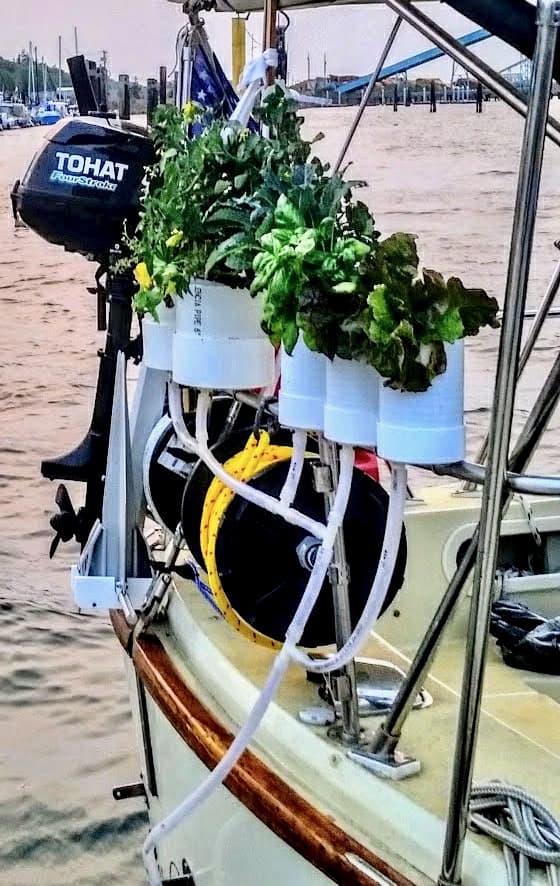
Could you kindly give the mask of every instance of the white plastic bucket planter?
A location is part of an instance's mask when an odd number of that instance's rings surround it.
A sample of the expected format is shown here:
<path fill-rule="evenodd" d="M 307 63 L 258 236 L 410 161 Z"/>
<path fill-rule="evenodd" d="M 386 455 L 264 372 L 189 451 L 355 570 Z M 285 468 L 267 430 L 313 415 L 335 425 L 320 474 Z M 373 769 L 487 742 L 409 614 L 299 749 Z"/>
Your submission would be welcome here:
<path fill-rule="evenodd" d="M 248 290 L 235 289 L 208 281 L 194 280 L 187 291 L 177 302 L 177 315 L 176 330 L 173 341 L 173 379 L 179 384 L 199 388 L 232 390 L 262 388 L 271 384 L 274 377 L 274 349 L 261 328 L 262 300 L 251 296 Z"/>
<path fill-rule="evenodd" d="M 326 389 L 327 358 L 323 355 L 309 350 L 300 336 L 291 356 L 282 349 L 281 360 L 281 384 L 279 398 L 279 422 L 289 428 L 318 431 L 323 430 Z"/>
<path fill-rule="evenodd" d="M 377 427 L 379 404 L 379 393 L 380 377 L 372 367 L 353 360 L 345 360 L 335 357 L 333 361 L 327 361 L 326 383 L 326 399 L 324 413 L 324 434 L 330 440 L 341 443 L 368 448 L 375 448 L 377 440 Z"/>
<path fill-rule="evenodd" d="M 464 342 L 460 341 L 447 347 L 447 368 L 445 373 L 436 377 L 427 392 L 413 393 L 397 391 L 382 386 L 380 393 L 380 415 L 378 427 L 378 455 L 389 460 L 412 464 L 447 464 L 463 460 L 465 455 L 464 396 Z"/>
<path fill-rule="evenodd" d="M 149 368 L 167 371 L 172 371 L 172 349 L 176 320 L 176 307 L 169 308 L 163 303 L 158 306 L 157 311 L 159 322 L 153 319 L 151 315 L 145 315 L 142 321 L 143 351 L 143 363 Z"/>

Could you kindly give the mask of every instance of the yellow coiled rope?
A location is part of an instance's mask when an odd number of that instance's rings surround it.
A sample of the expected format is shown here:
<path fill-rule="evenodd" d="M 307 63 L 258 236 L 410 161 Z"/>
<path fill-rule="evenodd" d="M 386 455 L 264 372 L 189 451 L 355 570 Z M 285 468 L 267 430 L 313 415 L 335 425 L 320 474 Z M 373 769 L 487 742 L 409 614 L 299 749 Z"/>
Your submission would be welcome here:
<path fill-rule="evenodd" d="M 242 618 L 232 607 L 223 589 L 216 563 L 216 547 L 218 535 L 227 509 L 236 494 L 215 477 L 209 488 L 205 499 L 200 528 L 200 540 L 208 577 L 208 583 L 215 602 L 227 622 L 244 636 L 256 644 L 277 650 L 282 644 L 257 631 Z M 292 455 L 292 447 L 270 445 L 270 434 L 261 430 L 258 439 L 252 434 L 243 450 L 226 462 L 224 467 L 231 476 L 246 483 L 275 463 L 288 461 Z"/>

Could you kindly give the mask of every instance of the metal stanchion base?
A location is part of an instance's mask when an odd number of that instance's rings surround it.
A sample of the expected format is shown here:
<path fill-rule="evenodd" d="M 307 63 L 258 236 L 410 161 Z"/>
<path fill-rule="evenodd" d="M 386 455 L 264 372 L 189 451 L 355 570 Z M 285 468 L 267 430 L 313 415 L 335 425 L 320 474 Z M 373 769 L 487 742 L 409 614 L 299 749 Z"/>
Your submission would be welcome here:
<path fill-rule="evenodd" d="M 348 757 L 381 778 L 395 781 L 399 781 L 421 773 L 421 762 L 415 758 L 395 749 L 392 753 L 381 752 L 377 753 L 363 748 L 349 750 Z"/>
<path fill-rule="evenodd" d="M 361 729 L 357 739 L 345 734 L 342 724 L 337 724 L 330 727 L 327 731 L 327 735 L 328 739 L 346 748 L 350 753 L 359 752 L 367 747 L 372 738 L 371 732 Z"/>

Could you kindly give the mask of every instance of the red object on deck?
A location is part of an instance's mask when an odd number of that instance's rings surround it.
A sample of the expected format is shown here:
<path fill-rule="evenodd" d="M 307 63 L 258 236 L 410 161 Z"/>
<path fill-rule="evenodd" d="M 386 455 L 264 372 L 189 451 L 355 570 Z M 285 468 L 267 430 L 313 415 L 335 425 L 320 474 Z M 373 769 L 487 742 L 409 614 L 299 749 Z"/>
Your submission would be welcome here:
<path fill-rule="evenodd" d="M 355 466 L 366 474 L 375 481 L 379 482 L 380 478 L 378 460 L 375 454 L 369 451 L 361 449 L 356 449 Z"/>

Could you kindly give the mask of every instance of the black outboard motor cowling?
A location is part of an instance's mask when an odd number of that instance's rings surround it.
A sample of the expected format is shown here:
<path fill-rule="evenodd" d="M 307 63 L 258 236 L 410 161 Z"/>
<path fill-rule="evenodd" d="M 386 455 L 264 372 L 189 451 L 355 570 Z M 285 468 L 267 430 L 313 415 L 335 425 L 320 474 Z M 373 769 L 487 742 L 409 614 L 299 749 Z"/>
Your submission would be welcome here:
<path fill-rule="evenodd" d="M 137 223 L 141 187 L 146 168 L 155 162 L 154 146 L 147 133 L 140 128 L 101 117 L 78 117 L 65 120 L 54 129 L 34 158 L 22 182 L 15 186 L 12 196 L 15 209 L 27 225 L 48 241 L 100 260 L 105 257 L 121 238 L 124 223 L 129 222 L 131 234 Z"/>

